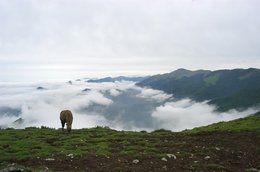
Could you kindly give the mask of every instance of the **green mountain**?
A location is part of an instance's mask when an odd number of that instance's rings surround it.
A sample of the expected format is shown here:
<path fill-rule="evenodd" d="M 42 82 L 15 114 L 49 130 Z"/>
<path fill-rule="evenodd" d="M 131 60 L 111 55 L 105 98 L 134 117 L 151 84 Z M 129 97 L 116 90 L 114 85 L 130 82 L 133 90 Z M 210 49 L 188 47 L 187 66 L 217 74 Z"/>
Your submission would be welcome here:
<path fill-rule="evenodd" d="M 250 68 L 248 69 L 244 69 L 222 70 L 213 71 L 203 70 L 192 71 L 184 69 L 179 69 L 170 73 L 160 75 L 156 75 L 142 81 L 137 84 L 139 86 L 143 86 L 150 87 L 154 89 L 162 90 L 168 93 L 172 94 L 177 98 L 190 98 L 196 101 L 202 101 L 209 100 L 209 104 L 213 104 L 217 105 L 219 111 L 226 111 L 234 108 L 238 109 L 242 109 L 258 105 L 260 102 L 260 69 Z"/>

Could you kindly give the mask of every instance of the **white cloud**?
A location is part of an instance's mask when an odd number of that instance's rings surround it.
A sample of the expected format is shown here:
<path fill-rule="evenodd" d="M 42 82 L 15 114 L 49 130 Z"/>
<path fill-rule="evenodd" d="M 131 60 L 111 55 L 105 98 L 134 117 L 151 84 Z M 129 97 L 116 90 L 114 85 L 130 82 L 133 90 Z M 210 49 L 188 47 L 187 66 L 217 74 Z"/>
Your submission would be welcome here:
<path fill-rule="evenodd" d="M 110 93 L 112 96 L 117 96 L 121 94 L 121 92 L 117 89 L 112 89 L 111 88 Z"/>
<path fill-rule="evenodd" d="M 9 125 L 16 120 L 17 120 L 17 117 L 11 117 L 7 115 L 1 114 L 0 119 L 0 126 L 7 128 L 5 127 L 10 127 L 13 125 Z"/>
<path fill-rule="evenodd" d="M 159 102 L 165 101 L 166 100 L 170 98 L 171 96 L 172 98 L 172 96 L 163 92 L 164 91 L 156 90 L 148 88 L 142 89 L 144 88 L 137 88 L 141 90 L 140 94 L 136 95 L 139 97 L 145 98 L 149 100 L 155 100 Z"/>
<path fill-rule="evenodd" d="M 260 109 L 250 109 L 243 112 L 238 112 L 234 110 L 223 113 L 217 113 L 214 106 L 209 105 L 205 102 L 194 102 L 189 99 L 185 99 L 173 102 L 170 95 L 157 90 L 153 90 L 149 88 L 141 88 L 136 86 L 131 82 L 99 83 L 72 82 L 74 84 L 62 83 L 15 84 L 7 84 L 1 86 L 0 92 L 3 96 L 0 97 L 0 126 L 5 127 L 16 127 L 20 128 L 32 126 L 45 126 L 57 128 L 61 127 L 59 116 L 60 110 L 69 109 L 73 112 L 74 117 L 73 128 L 85 128 L 99 126 L 108 126 L 120 130 L 147 130 L 149 131 L 160 128 L 164 128 L 176 131 L 209 124 L 220 121 L 224 121 L 246 116 L 255 112 Z M 20 117 L 25 121 L 20 126 L 12 123 Z M 40 86 L 46 89 L 41 90 L 36 89 Z M 18 115 L 19 111 L 22 114 Z"/>
<path fill-rule="evenodd" d="M 90 104 L 94 103 L 106 106 L 112 103 L 112 100 L 105 97 L 97 90 L 92 90 L 86 94 L 81 91 L 87 86 L 83 83 L 80 83 L 76 85 L 70 85 L 66 83 L 52 84 L 37 84 L 21 86 L 10 84 L 12 85 L 6 85 L 4 89 L 0 91 L 6 92 L 1 96 L 0 101 L 0 107 L 7 107 L 17 109 L 15 108 L 20 108 L 22 112 L 20 116 L 24 121 L 24 126 L 39 126 L 44 125 L 57 128 L 60 127 L 59 114 L 61 110 L 66 109 L 71 109 L 72 111 L 76 111 L 80 108 L 89 106 Z M 95 127 L 94 122 L 102 121 L 102 117 L 87 116 L 85 113 L 86 120 L 82 120 L 82 122 L 78 126 L 76 122 L 74 127 L 78 128 L 83 126 L 83 121 L 88 128 L 90 124 Z M 8 117 L 4 116 L 4 114 L 0 114 L 1 116 L 1 121 L 5 121 L 5 124 L 10 124 L 18 118 L 13 116 L 7 121 Z M 37 90 L 37 86 L 41 86 L 45 88 L 44 90 Z M 78 115 L 82 119 L 82 115 L 75 113 L 76 121 Z"/>
<path fill-rule="evenodd" d="M 113 101 L 105 97 L 104 96 L 103 94 L 99 92 L 91 91 L 87 96 L 88 100 L 89 99 L 94 103 L 102 105 L 106 105 L 107 106 L 111 104 L 112 102 L 113 104 Z"/>
<path fill-rule="evenodd" d="M 160 121 L 160 127 L 176 131 L 180 131 L 186 129 L 190 129 L 196 127 L 202 126 L 221 121 L 227 121 L 239 118 L 249 116 L 247 115 L 255 113 L 260 109 L 249 109 L 245 111 L 241 112 L 234 110 L 228 112 L 222 113 L 216 112 L 214 106 L 206 104 L 206 102 L 198 103 L 199 102 L 194 102 L 189 99 L 186 99 L 175 102 L 169 102 L 161 106 L 157 107 L 155 111 L 153 112 L 152 117 Z"/>

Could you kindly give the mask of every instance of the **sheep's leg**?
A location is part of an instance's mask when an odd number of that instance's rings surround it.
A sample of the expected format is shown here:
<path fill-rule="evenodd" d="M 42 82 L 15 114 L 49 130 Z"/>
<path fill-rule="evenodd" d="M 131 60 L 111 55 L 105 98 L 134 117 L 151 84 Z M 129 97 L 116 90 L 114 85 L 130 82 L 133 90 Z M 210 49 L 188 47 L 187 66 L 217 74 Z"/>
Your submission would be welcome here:
<path fill-rule="evenodd" d="M 69 134 L 71 130 L 71 125 L 67 123 L 67 130 Z"/>
<path fill-rule="evenodd" d="M 62 127 L 62 132 L 64 130 L 65 122 L 61 121 Z"/>

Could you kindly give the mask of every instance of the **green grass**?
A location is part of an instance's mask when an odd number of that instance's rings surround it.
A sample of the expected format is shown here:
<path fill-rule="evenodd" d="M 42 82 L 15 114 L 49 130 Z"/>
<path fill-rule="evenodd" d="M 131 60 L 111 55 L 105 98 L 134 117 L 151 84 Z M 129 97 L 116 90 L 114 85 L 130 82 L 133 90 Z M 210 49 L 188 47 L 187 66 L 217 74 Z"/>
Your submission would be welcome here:
<path fill-rule="evenodd" d="M 249 131 L 260 130 L 260 112 L 259 112 L 256 114 L 245 118 L 241 118 L 236 120 L 225 122 L 221 122 L 217 123 L 202 127 L 195 128 L 191 130 L 186 130 L 182 132 L 184 133 L 193 133 L 204 132 L 223 131 L 229 131 L 236 132 L 245 131 Z"/>
<path fill-rule="evenodd" d="M 28 158 L 37 157 L 47 157 L 53 155 L 64 155 L 73 154 L 74 156 L 83 155 L 87 155 L 94 154 L 98 156 L 107 156 L 116 153 L 123 155 L 136 155 L 141 153 L 144 154 L 156 153 L 157 151 L 153 144 L 146 142 L 143 137 L 151 134 L 144 132 L 136 132 L 116 131 L 108 128 L 99 127 L 87 129 L 73 130 L 71 134 L 54 129 L 44 127 L 42 128 L 11 129 L 0 129 L 0 161 L 9 161 L 15 158 L 21 160 Z M 159 139 L 155 140 L 155 141 L 159 142 Z"/>
<path fill-rule="evenodd" d="M 37 128 L 32 127 L 24 129 L 14 129 L 10 128 L 4 129 L 0 129 L 0 162 L 11 161 L 15 158 L 17 160 L 23 160 L 28 158 L 41 157 L 51 157 L 52 155 L 65 156 L 69 154 L 73 154 L 73 156 L 91 155 L 104 156 L 115 155 L 136 157 L 146 155 L 159 157 L 170 152 L 164 152 L 164 148 L 171 147 L 185 147 L 188 143 L 185 141 L 178 141 L 174 140 L 174 135 L 189 135 L 194 133 L 203 132 L 228 131 L 236 131 L 234 132 L 260 130 L 260 113 L 249 117 L 228 122 L 222 122 L 204 127 L 196 128 L 192 130 L 188 130 L 178 133 L 171 132 L 171 131 L 162 129 L 151 132 L 152 133 L 144 132 L 116 131 L 106 127 L 100 127 L 85 129 L 75 129 L 69 134 L 60 130 L 48 128 L 47 127 Z"/>
<path fill-rule="evenodd" d="M 225 168 L 223 165 L 214 163 L 209 163 L 211 164 L 207 164 L 206 167 L 207 169 L 216 170 L 224 170 Z"/>

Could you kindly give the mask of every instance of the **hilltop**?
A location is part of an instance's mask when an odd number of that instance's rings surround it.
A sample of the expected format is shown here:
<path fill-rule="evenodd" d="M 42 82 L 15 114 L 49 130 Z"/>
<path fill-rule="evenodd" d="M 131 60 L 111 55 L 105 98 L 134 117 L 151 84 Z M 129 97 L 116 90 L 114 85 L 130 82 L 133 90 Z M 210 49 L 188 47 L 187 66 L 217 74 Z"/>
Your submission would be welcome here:
<path fill-rule="evenodd" d="M 0 169 L 22 169 L 26 171 L 238 171 L 255 170 L 260 168 L 260 156 L 259 152 L 260 138 L 260 113 L 249 117 L 228 122 L 223 122 L 177 133 L 162 129 L 148 133 L 144 131 L 140 132 L 118 131 L 105 127 L 98 127 L 94 128 L 73 130 L 71 134 L 55 129 L 45 127 L 39 128 L 32 127 L 23 129 L 0 129 Z"/>
<path fill-rule="evenodd" d="M 203 70 L 192 71 L 184 69 L 179 69 L 170 73 L 159 75 L 152 76 L 136 84 L 139 86 L 146 87 L 152 87 L 150 88 L 161 90 L 174 95 L 174 97 L 179 98 L 190 98 L 196 101 L 203 101 L 207 100 L 209 104 L 217 105 L 219 111 L 227 111 L 231 109 L 245 109 L 250 107 L 260 105 L 260 69 L 250 68 L 248 69 L 244 69 L 222 70 L 213 71 Z"/>
<path fill-rule="evenodd" d="M 139 76 L 134 77 L 120 76 L 116 77 L 108 77 L 97 79 L 92 79 L 86 80 L 86 82 L 93 83 L 98 83 L 109 82 L 124 81 L 140 82 L 143 81 L 143 80 L 148 78 L 148 76 L 144 76 L 144 77 L 141 76 L 137 77 Z"/>

